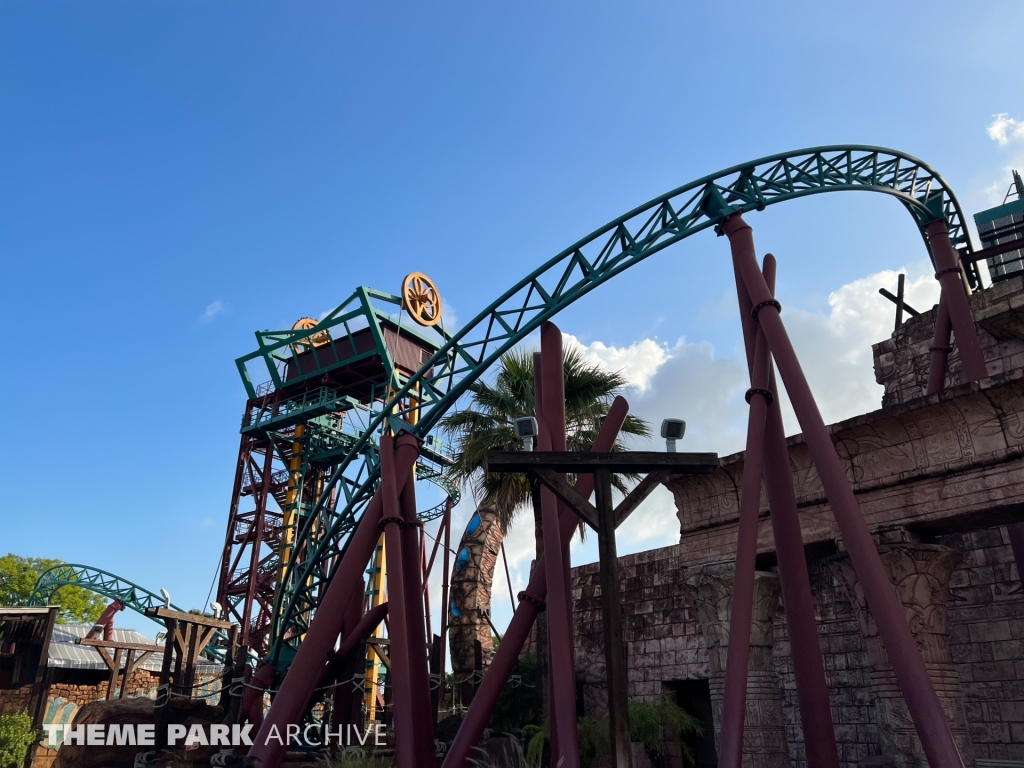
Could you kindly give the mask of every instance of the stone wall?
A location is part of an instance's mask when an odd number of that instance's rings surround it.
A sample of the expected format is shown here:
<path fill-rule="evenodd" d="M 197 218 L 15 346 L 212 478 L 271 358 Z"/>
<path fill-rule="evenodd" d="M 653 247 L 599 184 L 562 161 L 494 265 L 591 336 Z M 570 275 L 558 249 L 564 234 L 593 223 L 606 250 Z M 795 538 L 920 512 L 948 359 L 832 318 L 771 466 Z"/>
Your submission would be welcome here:
<path fill-rule="evenodd" d="M 963 748 L 969 765 L 974 765 L 970 748 L 978 759 L 1024 759 L 1024 599 L 1009 546 L 1000 529 L 944 536 L 939 544 L 893 544 L 880 537 L 880 547 L 891 555 L 900 546 L 920 549 L 929 563 L 934 559 L 948 579 L 948 662 L 928 654 L 930 673 L 954 700 L 959 686 L 960 711 L 970 739 Z M 824 553 L 810 560 L 810 575 L 842 768 L 869 765 L 915 765 L 913 737 L 906 728 L 893 730 L 892 708 L 902 705 L 872 631 L 864 625 L 870 621 L 843 571 L 844 555 Z M 631 698 L 653 700 L 674 680 L 709 680 L 714 695 L 717 670 L 698 608 L 700 596 L 693 579 L 694 568 L 684 547 L 677 545 L 619 558 Z M 584 713 L 599 716 L 606 712 L 603 636 L 597 563 L 573 569 L 573 593 L 575 604 L 577 677 L 582 684 Z M 783 604 L 771 627 L 773 671 L 780 698 L 789 763 L 794 768 L 807 768 L 784 609 Z M 922 580 L 898 566 L 893 569 L 909 613 L 935 616 L 933 601 L 943 598 L 941 586 L 916 599 L 913 591 Z M 930 630 L 919 622 L 915 626 L 919 643 L 941 655 L 942 647 L 927 636 Z M 762 690 L 771 678 L 763 669 L 758 684 Z M 880 715 L 886 715 L 888 726 L 881 730 Z M 903 749 L 902 762 L 891 753 Z M 748 761 L 745 765 L 782 765 Z M 728 600 L 720 606 L 727 616 Z M 771 702 L 759 708 L 771 712 Z"/>
<path fill-rule="evenodd" d="M 5 715 L 16 714 L 28 708 L 29 707 L 33 689 L 33 685 L 28 685 L 10 689 L 0 689 L 0 715 Z"/>
<path fill-rule="evenodd" d="M 685 575 L 685 567 L 677 547 L 669 547 L 620 557 L 620 581 L 623 603 L 623 623 L 629 663 L 629 694 L 631 698 L 654 701 L 662 694 L 662 683 L 669 680 L 708 679 L 710 674 L 709 656 L 687 596 L 680 587 Z M 595 562 L 572 570 L 572 584 L 575 609 L 577 677 L 583 684 L 584 710 L 587 715 L 602 716 L 606 713 L 607 700 L 604 682 L 605 669 L 598 566 Z"/>
<path fill-rule="evenodd" d="M 1005 372 L 1024 370 L 1024 277 L 1014 277 L 970 296 L 973 316 L 978 326 L 978 333 L 989 376 L 998 376 Z M 931 350 L 934 340 L 934 325 L 937 308 L 933 308 L 916 317 L 911 318 L 889 338 L 872 346 L 876 381 L 884 386 L 883 407 L 907 402 L 923 396 L 927 384 Z M 964 383 L 963 368 L 954 339 L 953 349 L 949 358 L 945 387 L 949 387 Z"/>
<path fill-rule="evenodd" d="M 977 757 L 981 759 L 1012 759 L 1024 761 L 1024 594 L 1005 529 L 995 529 L 943 537 L 943 543 L 963 551 L 963 560 L 959 569 L 952 576 L 950 588 L 950 647 L 965 695 L 967 716 Z"/>

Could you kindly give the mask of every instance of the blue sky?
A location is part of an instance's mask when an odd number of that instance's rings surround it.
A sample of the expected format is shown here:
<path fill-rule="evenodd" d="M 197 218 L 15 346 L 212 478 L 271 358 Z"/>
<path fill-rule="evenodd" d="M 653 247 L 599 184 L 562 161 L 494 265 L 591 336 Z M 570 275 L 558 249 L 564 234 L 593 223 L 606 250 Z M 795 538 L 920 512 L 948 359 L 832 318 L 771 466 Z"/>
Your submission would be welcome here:
<path fill-rule="evenodd" d="M 1014 2 L 729 3 L 499 3 L 389 4 L 218 2 L 5 2 L 0 4 L 0 237 L 4 324 L 12 335 L 0 391 L 10 419 L 0 453 L 4 484 L 0 550 L 94 564 L 153 588 L 167 587 L 179 605 L 199 605 L 206 595 L 222 543 L 244 394 L 232 361 L 254 347 L 252 332 L 330 310 L 360 283 L 395 292 L 403 274 L 418 268 L 436 280 L 449 307 L 463 323 L 525 273 L 578 238 L 643 201 L 706 173 L 776 151 L 850 141 L 900 148 L 935 165 L 971 212 L 1000 201 L 1010 166 L 1024 158 L 1024 71 L 1012 64 L 1024 7 Z M 649 418 L 680 414 L 690 420 L 695 447 L 734 451 L 742 417 L 730 382 L 740 389 L 727 246 L 708 231 L 621 276 L 558 317 L 561 327 L 606 358 L 656 371 L 636 393 Z M 779 255 L 781 300 L 793 309 L 794 336 L 831 350 L 839 333 L 853 365 L 889 312 L 873 298 L 879 272 L 909 266 L 923 276 L 921 240 L 901 207 L 878 195 L 831 195 L 772 208 L 750 219 L 760 246 Z M 876 398 L 868 383 L 823 408 L 839 419 Z M 635 530 L 624 549 L 663 545 L 672 539 L 663 504 L 655 535 Z M 1006 114 L 996 140 L 986 130 Z M 721 419 L 701 423 L 719 405 Z"/>

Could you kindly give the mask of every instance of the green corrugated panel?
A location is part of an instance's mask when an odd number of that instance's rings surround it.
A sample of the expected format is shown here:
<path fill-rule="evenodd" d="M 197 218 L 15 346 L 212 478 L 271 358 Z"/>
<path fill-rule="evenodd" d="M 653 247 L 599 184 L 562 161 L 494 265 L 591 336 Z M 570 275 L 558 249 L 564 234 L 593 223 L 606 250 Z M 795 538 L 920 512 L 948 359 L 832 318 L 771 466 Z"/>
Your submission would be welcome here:
<path fill-rule="evenodd" d="M 974 219 L 976 226 L 982 226 L 998 219 L 1015 214 L 1019 214 L 1024 213 L 1024 200 L 1017 200 L 992 208 L 974 214 Z"/>

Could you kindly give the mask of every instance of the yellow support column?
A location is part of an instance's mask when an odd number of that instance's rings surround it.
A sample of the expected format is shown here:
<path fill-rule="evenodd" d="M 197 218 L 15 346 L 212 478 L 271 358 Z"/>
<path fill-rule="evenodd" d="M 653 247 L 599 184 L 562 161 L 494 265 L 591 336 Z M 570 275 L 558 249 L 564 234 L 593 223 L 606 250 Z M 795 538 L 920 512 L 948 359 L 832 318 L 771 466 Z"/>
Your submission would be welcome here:
<path fill-rule="evenodd" d="M 285 570 L 290 561 L 296 533 L 297 513 L 297 501 L 302 480 L 301 473 L 302 466 L 303 438 L 306 430 L 304 425 L 296 425 L 294 433 L 294 440 L 292 444 L 292 455 L 288 465 L 289 476 L 282 532 L 282 538 L 279 557 L 279 568 L 278 583 L 280 588 L 283 584 Z"/>
<path fill-rule="evenodd" d="M 366 611 L 370 610 L 384 602 L 384 586 L 386 582 L 386 562 L 385 541 L 382 533 L 370 564 Z M 373 649 L 367 647 L 366 665 L 367 671 L 366 708 L 370 723 L 375 719 L 377 712 L 377 686 L 379 677 L 380 661 Z M 384 627 L 383 622 L 375 629 L 373 637 L 378 639 L 383 636 Z"/>

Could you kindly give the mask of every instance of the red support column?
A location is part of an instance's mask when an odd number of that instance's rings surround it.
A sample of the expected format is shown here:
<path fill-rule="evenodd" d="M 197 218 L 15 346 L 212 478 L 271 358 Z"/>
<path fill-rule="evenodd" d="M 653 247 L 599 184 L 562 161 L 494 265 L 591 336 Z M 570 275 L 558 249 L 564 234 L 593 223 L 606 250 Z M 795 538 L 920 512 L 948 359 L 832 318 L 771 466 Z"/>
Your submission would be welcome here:
<path fill-rule="evenodd" d="M 944 291 L 941 295 L 936 314 L 934 339 L 930 352 L 929 378 L 926 392 L 927 396 L 943 391 L 948 367 L 948 359 L 951 348 L 951 335 L 952 329 L 946 296 Z"/>
<path fill-rule="evenodd" d="M 379 489 L 364 511 L 345 553 L 332 574 L 326 592 L 276 696 L 248 754 L 261 760 L 264 768 L 277 768 L 287 748 L 275 740 L 267 744 L 267 737 L 273 727 L 280 733 L 285 733 L 287 724 L 298 724 L 304 715 L 316 686 L 342 628 L 343 619 L 350 600 L 362 598 L 364 592 L 360 588 L 366 566 L 379 540 L 383 505 Z M 396 475 L 400 490 L 411 476 L 415 456 L 400 453 L 396 458 Z"/>
<path fill-rule="evenodd" d="M 447 754 L 441 768 L 464 768 L 472 750 L 477 744 L 490 718 L 497 700 L 505 686 L 539 612 L 545 607 L 544 602 L 547 592 L 547 573 L 545 560 L 541 559 L 533 570 L 526 590 L 519 595 L 519 602 L 501 643 Z M 592 450 L 596 452 L 605 452 L 611 449 L 628 412 L 628 405 L 624 398 L 616 397 L 602 425 Z M 561 536 L 570 536 L 578 523 L 576 514 L 570 511 L 559 516 L 559 528 Z M 589 498 L 594 489 L 593 475 L 582 475 L 577 482 L 574 490 L 585 498 Z"/>
<path fill-rule="evenodd" d="M 439 708 L 443 706 L 446 699 L 446 655 L 448 639 L 448 616 L 450 608 L 449 600 L 450 536 L 452 501 L 450 496 L 446 503 L 443 525 L 444 529 L 443 559 L 442 566 L 441 620 L 440 635 L 441 641 L 439 669 L 440 673 L 438 703 Z M 435 711 L 435 720 L 438 713 Z"/>
<path fill-rule="evenodd" d="M 415 483 L 409 480 L 399 497 L 399 508 L 403 522 L 401 532 L 402 577 L 405 590 L 407 668 L 409 680 L 415 760 L 416 768 L 430 768 L 436 764 L 436 754 L 433 739 L 433 730 L 427 643 L 425 628 L 422 575 L 424 566 L 419 525 L 416 510 Z M 403 449 L 419 454 L 419 440 L 409 433 L 402 433 L 394 440 L 399 451 Z"/>
<path fill-rule="evenodd" d="M 977 381 L 987 376 L 986 366 L 971 311 L 970 303 L 964 287 L 958 255 L 953 248 L 949 238 L 948 225 L 944 218 L 930 223 L 924 227 L 936 269 L 936 273 L 947 308 L 966 376 L 969 380 Z"/>
<path fill-rule="evenodd" d="M 411 621 L 407 604 L 409 596 L 405 579 L 407 560 L 403 551 L 402 530 L 403 520 L 400 509 L 395 464 L 394 438 L 386 434 L 381 438 L 380 453 L 380 489 L 383 505 L 383 516 L 380 524 L 383 530 L 388 564 L 387 573 L 389 649 L 391 662 L 387 677 L 391 685 L 395 736 L 395 760 L 397 768 L 416 768 L 418 739 L 414 721 L 414 712 L 410 658 L 411 649 L 409 643 Z M 419 602 L 418 593 L 414 601 Z"/>
<path fill-rule="evenodd" d="M 722 231 L 729 236 L 736 268 L 741 275 L 770 348 L 782 376 L 827 497 L 876 622 L 885 648 L 930 764 L 937 766 L 962 767 L 963 763 L 951 734 L 949 726 L 892 584 L 878 554 L 837 454 L 781 320 L 778 307 L 757 265 L 751 228 L 736 214 L 723 221 Z"/>
<path fill-rule="evenodd" d="M 819 768 L 840 768 L 821 647 L 817 631 L 815 612 L 791 471 L 774 370 L 770 367 L 768 388 L 776 405 L 767 411 L 764 453 L 764 473 L 791 649 L 794 660 L 794 672 L 808 764 Z M 752 349 L 756 328 L 749 296 L 737 273 L 740 312 L 748 349 Z M 771 294 L 775 294 L 776 260 L 770 253 L 764 257 L 763 275 Z"/>
<path fill-rule="evenodd" d="M 763 334 L 757 332 L 751 377 L 751 387 L 746 396 L 750 406 L 744 464 L 732 607 L 731 613 L 720 744 L 720 765 L 724 768 L 740 768 L 742 763 L 750 641 L 753 610 L 755 571 L 766 412 L 771 402 L 768 387 L 769 352 Z"/>
<path fill-rule="evenodd" d="M 553 493 L 545 485 L 541 490 L 545 562 L 550 576 L 548 593 L 550 673 L 552 684 L 552 743 L 558 751 L 552 753 L 552 764 L 563 760 L 562 768 L 579 768 L 576 715 L 571 593 L 566 590 L 565 572 L 567 551 L 563 546 L 559 523 L 559 506 Z M 546 441 L 538 446 L 542 450 L 565 450 L 565 414 L 564 373 L 561 332 L 553 323 L 547 322 L 541 326 L 541 379 L 543 396 L 544 418 L 547 428 Z"/>

